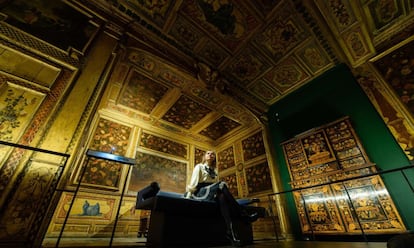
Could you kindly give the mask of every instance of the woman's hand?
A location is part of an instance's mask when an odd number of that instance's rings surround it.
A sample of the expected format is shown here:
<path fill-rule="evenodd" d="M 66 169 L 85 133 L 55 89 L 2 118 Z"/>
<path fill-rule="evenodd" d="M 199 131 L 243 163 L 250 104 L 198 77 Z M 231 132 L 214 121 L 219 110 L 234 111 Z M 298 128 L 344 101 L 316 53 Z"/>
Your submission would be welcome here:
<path fill-rule="evenodd" d="M 184 194 L 184 198 L 190 199 L 192 195 L 192 193 L 190 192 L 185 192 Z"/>

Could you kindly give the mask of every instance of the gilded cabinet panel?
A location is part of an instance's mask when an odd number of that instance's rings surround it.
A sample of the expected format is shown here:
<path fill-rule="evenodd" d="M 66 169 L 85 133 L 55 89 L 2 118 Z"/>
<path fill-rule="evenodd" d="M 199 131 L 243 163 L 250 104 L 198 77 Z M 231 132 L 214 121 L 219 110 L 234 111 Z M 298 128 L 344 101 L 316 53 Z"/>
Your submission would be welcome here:
<path fill-rule="evenodd" d="M 292 139 L 282 143 L 291 178 L 291 184 L 293 188 L 307 188 L 293 193 L 303 233 L 325 234 L 332 233 L 353 233 L 357 234 L 366 233 L 381 233 L 400 232 L 404 231 L 405 227 L 393 202 L 380 176 L 376 175 L 354 179 L 353 178 L 371 174 L 377 172 L 375 165 L 371 163 L 353 128 L 349 118 L 345 117 L 336 121 L 301 134 Z M 333 182 L 344 179 L 352 179 L 337 183 Z"/>

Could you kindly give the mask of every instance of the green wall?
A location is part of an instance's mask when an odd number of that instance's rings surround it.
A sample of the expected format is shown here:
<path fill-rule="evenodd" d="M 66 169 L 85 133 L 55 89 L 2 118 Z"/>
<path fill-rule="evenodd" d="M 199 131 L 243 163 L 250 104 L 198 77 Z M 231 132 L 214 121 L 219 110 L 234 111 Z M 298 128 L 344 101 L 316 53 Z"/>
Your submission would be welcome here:
<path fill-rule="evenodd" d="M 279 167 L 284 191 L 290 190 L 290 178 L 280 143 L 292 138 L 297 134 L 333 121 L 345 116 L 349 116 L 354 128 L 362 143 L 371 162 L 375 163 L 380 170 L 387 170 L 407 166 L 410 162 L 365 94 L 346 65 L 339 65 L 271 106 L 268 113 L 270 134 L 276 159 L 275 163 Z M 401 172 L 382 175 L 384 181 L 408 229 L 413 230 L 414 224 L 414 211 L 410 211 L 414 206 L 414 193 L 409 189 L 409 184 L 405 182 Z M 299 222 L 291 193 L 287 193 L 289 216 L 294 234 L 300 239 L 301 233 Z M 406 174 L 412 179 L 410 183 L 414 184 L 414 168 Z"/>

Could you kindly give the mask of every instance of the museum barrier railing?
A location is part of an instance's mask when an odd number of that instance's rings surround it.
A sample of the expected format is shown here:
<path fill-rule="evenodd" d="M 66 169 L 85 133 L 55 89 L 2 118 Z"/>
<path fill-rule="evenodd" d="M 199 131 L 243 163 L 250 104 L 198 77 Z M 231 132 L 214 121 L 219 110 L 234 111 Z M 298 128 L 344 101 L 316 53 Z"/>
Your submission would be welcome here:
<path fill-rule="evenodd" d="M 285 205 L 287 197 L 292 196 L 296 204 L 296 209 L 303 234 L 306 240 L 316 240 L 318 235 L 341 235 L 348 234 L 361 235 L 364 241 L 368 241 L 367 234 L 384 235 L 408 232 L 403 221 L 400 217 L 395 202 L 406 201 L 413 198 L 414 194 L 414 165 L 410 165 L 393 169 L 380 171 L 359 176 L 356 176 L 324 183 L 296 188 L 289 190 L 268 194 L 270 215 L 272 215 L 275 235 L 277 241 L 281 240 L 281 231 L 277 224 L 276 217 L 271 206 L 281 202 L 281 196 L 284 200 Z M 392 176 L 391 182 L 398 182 L 398 185 L 392 185 L 393 189 L 393 194 L 388 194 L 388 189 L 384 186 L 376 188 L 376 181 L 389 181 Z M 371 184 L 369 186 L 371 191 L 365 191 L 363 180 L 369 180 Z M 400 192 L 409 193 L 408 195 L 393 197 L 397 192 L 400 196 Z M 335 192 L 342 192 L 342 194 L 335 194 Z"/>
<path fill-rule="evenodd" d="M 64 169 L 65 170 L 70 155 L 58 152 L 0 140 L 0 170 L 3 181 L 1 182 L 2 186 L 1 199 L 3 203 L 0 207 L 0 212 L 3 216 L 1 225 L 7 225 L 10 232 L 2 234 L 2 239 L 0 243 L 9 241 L 15 244 L 21 243 L 32 244 L 32 247 L 40 247 L 42 239 L 46 232 L 49 223 L 46 218 L 50 218 L 49 212 L 53 207 L 52 202 L 56 201 L 56 194 L 59 193 L 59 186 Z M 29 210 L 35 209 L 37 211 L 26 211 Z M 12 215 L 8 211 L 13 211 Z"/>
<path fill-rule="evenodd" d="M 85 164 L 82 169 L 75 189 L 73 192 L 73 196 L 68 209 L 65 216 L 60 232 L 55 245 L 56 248 L 59 247 L 60 242 L 62 238 L 64 230 L 68 220 L 75 201 L 75 199 L 80 191 L 82 182 L 88 165 L 91 158 L 100 159 L 104 159 L 102 160 L 117 162 L 125 165 L 132 166 L 136 163 L 135 159 L 122 156 L 110 153 L 88 149 L 86 153 L 86 157 Z M 116 229 L 118 221 L 120 214 L 121 207 L 123 203 L 123 199 L 125 192 L 127 184 L 127 180 L 124 180 L 124 184 L 122 188 L 122 192 L 121 192 L 113 227 L 108 247 L 112 247 L 114 239 Z M 125 178 L 129 178 L 130 169 L 128 169 L 127 174 Z"/>

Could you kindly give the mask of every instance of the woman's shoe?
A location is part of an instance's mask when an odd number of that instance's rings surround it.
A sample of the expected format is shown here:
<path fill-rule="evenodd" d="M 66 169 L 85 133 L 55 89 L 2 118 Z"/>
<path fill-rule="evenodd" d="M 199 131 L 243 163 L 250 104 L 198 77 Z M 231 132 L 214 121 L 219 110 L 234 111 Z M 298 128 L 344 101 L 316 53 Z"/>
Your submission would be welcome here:
<path fill-rule="evenodd" d="M 226 234 L 226 238 L 230 240 L 232 246 L 237 247 L 241 247 L 241 240 L 239 239 L 234 231 L 232 223 L 230 223 L 228 227 L 227 233 Z"/>
<path fill-rule="evenodd" d="M 257 212 L 251 213 L 243 212 L 242 215 L 242 219 L 246 221 L 245 222 L 251 223 L 255 221 L 259 218 L 259 216 Z"/>

